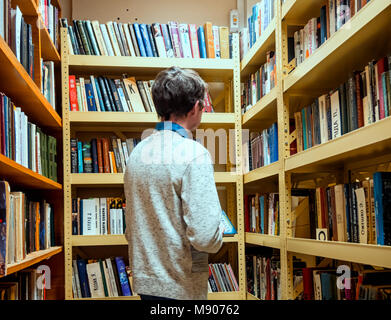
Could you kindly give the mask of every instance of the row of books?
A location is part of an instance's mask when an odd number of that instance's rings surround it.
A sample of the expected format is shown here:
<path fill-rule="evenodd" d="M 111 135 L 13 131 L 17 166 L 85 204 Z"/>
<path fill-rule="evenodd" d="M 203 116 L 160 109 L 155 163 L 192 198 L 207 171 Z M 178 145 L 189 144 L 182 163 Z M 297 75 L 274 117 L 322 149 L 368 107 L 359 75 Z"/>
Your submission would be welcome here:
<path fill-rule="evenodd" d="M 302 269 L 303 279 L 303 300 L 386 300 L 391 301 L 391 270 L 386 270 L 365 269 L 349 266 L 350 272 L 350 278 L 345 278 L 343 285 L 338 287 L 338 277 L 341 275 L 337 273 L 337 268 L 330 267 L 322 268 L 315 267 L 311 268 L 307 267 Z"/>
<path fill-rule="evenodd" d="M 125 234 L 125 199 L 121 198 L 94 198 L 86 199 L 74 198 L 72 201 L 72 235 L 90 235 Z"/>
<path fill-rule="evenodd" d="M 258 168 L 265 166 L 278 161 L 278 132 L 277 123 L 274 123 L 270 128 L 262 130 L 262 132 L 251 132 L 250 135 L 249 140 L 243 143 L 243 172 L 247 173 Z"/>
<path fill-rule="evenodd" d="M 129 296 L 136 295 L 132 288 L 133 284 L 132 279 L 132 272 L 125 262 L 123 257 L 118 256 L 104 259 L 74 259 L 72 265 L 72 286 L 74 298 L 95 298 L 110 297 Z"/>
<path fill-rule="evenodd" d="M 47 287 L 46 289 L 44 285 L 40 286 L 40 279 L 42 275 L 37 269 L 27 268 L 7 277 L 4 281 L 0 281 L 0 301 L 3 300 L 45 300 Z"/>
<path fill-rule="evenodd" d="M 13 160 L 23 166 L 52 180 L 57 181 L 57 163 L 56 159 L 57 151 L 57 142 L 55 138 L 46 134 L 38 127 L 34 124 L 28 121 L 28 117 L 20 108 L 15 106 L 11 100 L 4 94 L 0 92 L 0 128 L 1 132 L 0 147 L 1 154 Z"/>
<path fill-rule="evenodd" d="M 247 20 L 247 27 L 240 30 L 240 34 L 241 60 L 245 56 L 248 51 L 264 33 L 267 28 L 273 19 L 275 15 L 275 10 L 276 0 L 261 0 L 252 6 L 251 13 Z"/>
<path fill-rule="evenodd" d="M 280 231 L 279 218 L 279 193 L 274 193 L 262 194 L 258 193 L 254 195 L 245 195 L 244 198 L 245 232 L 251 232 L 272 235 L 279 235 Z"/>
<path fill-rule="evenodd" d="M 316 99 L 311 105 L 306 107 L 299 111 L 294 113 L 295 124 L 297 139 L 297 153 L 317 145 L 339 137 L 344 134 L 380 120 L 391 115 L 391 55 L 377 61 L 373 61 L 368 64 L 363 72 L 356 72 L 349 78 L 347 82 L 340 85 L 339 88 Z"/>
<path fill-rule="evenodd" d="M 9 183 L 6 181 L 0 181 L 0 226 L 1 230 L 0 247 L 0 275 L 5 275 L 7 272 L 7 266 L 24 260 L 28 254 L 37 251 L 47 249 L 54 246 L 54 211 L 52 206 L 44 200 L 35 201 L 23 192 L 11 192 Z"/>
<path fill-rule="evenodd" d="M 57 49 L 59 48 L 59 9 L 55 6 L 51 4 L 51 0 L 39 0 L 39 10 L 44 23 L 54 44 Z"/>
<path fill-rule="evenodd" d="M 246 247 L 246 257 L 245 255 L 246 265 L 247 291 L 256 297 L 261 300 L 281 300 L 281 271 L 279 254 L 273 254 L 259 253 L 254 250 L 250 250 Z"/>
<path fill-rule="evenodd" d="M 256 104 L 259 100 L 271 91 L 277 84 L 276 57 L 274 50 L 267 52 L 266 63 L 261 66 L 256 72 L 252 74 L 248 77 L 247 81 L 241 84 L 241 102 L 242 114 L 243 114 Z"/>
<path fill-rule="evenodd" d="M 234 273 L 230 264 L 224 263 L 210 263 L 209 266 L 208 290 L 208 292 L 226 292 L 239 291 L 239 287 Z"/>
<path fill-rule="evenodd" d="M 325 5 L 321 8 L 320 15 L 321 16 L 310 19 L 303 29 L 298 30 L 294 34 L 294 49 L 296 65 L 300 64 L 311 55 L 328 39 L 348 22 L 369 0 L 358 1 L 356 0 L 327 0 Z"/>
<path fill-rule="evenodd" d="M 17 59 L 23 66 L 29 75 L 33 78 L 34 72 L 34 45 L 32 37 L 32 26 L 25 22 L 19 6 L 11 7 L 11 0 L 0 0 L 0 35 L 9 46 L 14 53 Z"/>
<path fill-rule="evenodd" d="M 109 138 L 94 138 L 89 141 L 80 141 L 75 138 L 71 138 L 70 142 L 71 150 L 71 173 L 125 173 L 126 162 L 133 149 L 140 141 L 140 139 L 134 138 L 128 138 L 124 141 L 115 137 Z"/>
<path fill-rule="evenodd" d="M 56 110 L 56 104 L 55 83 L 55 79 L 54 62 L 52 61 L 44 61 L 41 59 L 42 81 L 41 87 L 41 91 L 44 96 L 53 108 L 54 109 Z"/>
<path fill-rule="evenodd" d="M 158 23 L 149 24 L 141 23 L 123 23 L 114 21 L 110 21 L 105 24 L 100 24 L 98 20 L 90 21 L 73 20 L 73 26 L 69 26 L 66 18 L 60 20 L 63 27 L 68 28 L 69 39 L 71 54 L 82 55 L 115 56 L 128 56 L 180 58 L 218 58 L 229 59 L 232 55 L 230 47 L 230 38 L 232 40 L 228 27 L 221 27 L 213 25 L 211 22 L 207 22 L 202 26 L 197 27 L 195 24 L 188 24 L 171 21 L 166 24 Z"/>

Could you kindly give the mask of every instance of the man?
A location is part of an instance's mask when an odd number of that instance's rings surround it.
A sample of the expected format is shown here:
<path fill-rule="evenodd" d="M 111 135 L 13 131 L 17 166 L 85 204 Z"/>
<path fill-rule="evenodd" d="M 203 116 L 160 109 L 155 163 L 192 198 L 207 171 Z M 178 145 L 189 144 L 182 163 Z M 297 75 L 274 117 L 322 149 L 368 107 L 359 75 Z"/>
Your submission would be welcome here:
<path fill-rule="evenodd" d="M 208 150 L 190 138 L 191 132 L 199 126 L 202 114 L 203 102 L 207 86 L 195 71 L 173 67 L 159 73 L 152 88 L 153 100 L 158 114 L 162 121 L 156 127 L 157 131 L 139 143 L 132 152 L 127 163 L 124 180 L 126 200 L 126 237 L 129 243 L 129 257 L 132 270 L 134 291 L 141 295 L 141 299 L 207 299 L 208 267 L 208 253 L 215 253 L 221 248 L 223 228 L 220 224 L 221 218 L 221 209 L 214 179 L 214 170 Z"/>

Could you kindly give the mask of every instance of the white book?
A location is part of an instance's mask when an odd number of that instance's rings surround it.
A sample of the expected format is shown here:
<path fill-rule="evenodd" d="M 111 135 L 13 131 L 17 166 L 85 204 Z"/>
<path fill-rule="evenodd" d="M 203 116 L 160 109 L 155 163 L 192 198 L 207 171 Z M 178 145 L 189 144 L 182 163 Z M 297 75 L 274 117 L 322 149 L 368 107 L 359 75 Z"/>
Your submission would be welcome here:
<path fill-rule="evenodd" d="M 190 41 L 189 33 L 187 24 L 179 24 L 178 26 L 178 30 L 180 38 L 180 43 L 182 47 L 183 57 L 184 58 L 192 58 L 191 46 Z"/>
<path fill-rule="evenodd" d="M 40 139 L 40 135 L 38 131 L 36 134 L 36 139 L 37 157 L 37 173 L 42 174 L 41 161 L 41 154 Z"/>
<path fill-rule="evenodd" d="M 72 43 L 69 32 L 67 35 L 68 43 L 69 54 L 72 55 L 76 54 L 74 52 L 74 51 Z"/>
<path fill-rule="evenodd" d="M 23 113 L 24 124 L 23 133 L 23 141 L 24 153 L 23 151 L 24 159 L 24 165 L 27 169 L 29 165 L 29 155 L 28 146 L 29 148 L 28 139 L 28 119 L 27 115 Z"/>
<path fill-rule="evenodd" d="M 326 101 L 326 95 L 322 95 L 318 100 L 319 110 L 319 120 L 321 139 L 321 143 L 324 143 L 328 141 L 328 137 L 327 120 Z"/>
<path fill-rule="evenodd" d="M 99 262 L 94 262 L 96 263 L 90 263 L 86 265 L 88 279 L 91 296 L 92 298 L 96 298 L 105 297 L 104 289 L 103 285 L 103 281 Z"/>
<path fill-rule="evenodd" d="M 103 38 L 103 39 L 105 43 L 105 47 L 107 51 L 108 56 L 115 56 L 114 50 L 111 43 L 110 38 L 108 34 L 107 26 L 104 24 L 100 24 L 100 28 Z"/>
<path fill-rule="evenodd" d="M 344 186 L 341 184 L 339 184 L 334 187 L 335 199 L 335 210 L 337 225 L 337 241 L 347 242 L 346 241 L 346 213 L 345 204 L 346 202 L 344 198 Z"/>
<path fill-rule="evenodd" d="M 317 18 L 313 18 L 312 20 L 311 18 L 312 28 L 312 35 L 311 42 L 312 40 L 311 49 L 311 53 L 312 55 L 317 48 Z"/>
<path fill-rule="evenodd" d="M 100 211 L 101 215 L 100 232 L 101 235 L 106 235 L 108 234 L 108 230 L 107 219 L 108 218 L 107 213 L 107 199 L 105 198 L 101 198 L 99 199 L 100 203 Z"/>
<path fill-rule="evenodd" d="M 50 214 L 51 208 L 50 204 L 46 203 L 46 209 L 45 207 L 46 217 L 46 232 L 45 236 L 46 248 L 50 248 L 51 246 L 50 233 L 51 235 L 51 221 Z"/>
<path fill-rule="evenodd" d="M 125 172 L 125 157 L 122 147 L 122 143 L 121 139 L 117 138 L 117 144 L 118 150 L 121 160 L 122 172 Z"/>
<path fill-rule="evenodd" d="M 97 111 L 102 111 L 101 108 L 99 99 L 98 94 L 96 88 L 96 84 L 95 79 L 93 75 L 90 76 L 90 81 L 92 85 L 94 96 L 95 101 L 96 103 Z"/>
<path fill-rule="evenodd" d="M 130 32 L 129 29 L 129 25 L 125 23 L 125 24 L 122 25 L 124 32 L 126 40 L 126 43 L 129 49 L 130 53 L 131 56 L 135 57 L 136 55 L 133 45 L 133 41 L 132 43 Z"/>
<path fill-rule="evenodd" d="M 305 59 L 305 50 L 304 46 L 305 40 L 304 28 L 300 30 L 300 63 L 304 63 L 303 62 Z"/>
<path fill-rule="evenodd" d="M 153 24 L 152 25 L 152 34 L 155 40 L 156 46 L 158 53 L 159 57 L 167 57 L 167 55 L 164 40 L 159 23 L 155 23 Z"/>
<path fill-rule="evenodd" d="M 108 295 L 109 297 L 113 297 L 113 294 L 112 283 L 109 278 L 109 274 L 108 269 L 106 262 L 106 260 L 102 260 L 102 264 L 105 277 L 105 281 L 107 289 Z"/>
<path fill-rule="evenodd" d="M 14 128 L 15 134 L 15 162 L 22 164 L 21 161 L 21 154 L 20 150 L 21 146 L 20 136 L 20 132 L 21 120 L 20 122 L 21 116 L 20 117 L 21 112 L 21 108 L 17 107 L 13 109 L 13 110 L 15 122 L 14 126 L 16 127 Z"/>
<path fill-rule="evenodd" d="M 371 83 L 370 78 L 371 80 L 369 67 L 368 64 L 365 68 L 366 84 L 365 82 L 367 94 L 368 115 L 367 119 L 368 123 L 369 124 L 373 123 L 373 107 L 372 98 Z"/>
<path fill-rule="evenodd" d="M 119 296 L 118 291 L 118 289 L 115 281 L 115 277 L 111 260 L 110 258 L 107 258 L 106 261 L 108 271 L 112 289 L 112 293 L 114 297 L 118 297 Z"/>
<path fill-rule="evenodd" d="M 247 54 L 248 50 L 248 28 L 243 28 L 240 32 L 240 37 L 241 43 L 240 47 L 241 51 L 241 55 L 242 59 Z"/>
<path fill-rule="evenodd" d="M 319 271 L 315 270 L 313 272 L 313 277 L 314 295 L 314 300 L 322 300 L 321 282 Z"/>
<path fill-rule="evenodd" d="M 120 100 L 124 110 L 124 112 L 130 112 L 129 106 L 127 101 L 123 90 L 121 84 L 121 80 L 117 79 L 114 80 L 117 87 L 118 97 L 119 95 Z"/>
<path fill-rule="evenodd" d="M 355 189 L 356 198 L 357 202 L 357 211 L 359 230 L 359 243 L 367 244 L 368 242 L 367 231 L 368 225 L 367 227 L 367 222 L 366 205 L 364 188 L 357 188 L 359 189 Z"/>
<path fill-rule="evenodd" d="M 96 235 L 96 226 L 95 203 L 95 199 L 81 199 L 82 203 L 83 213 L 83 218 L 82 216 L 83 222 L 82 235 Z"/>
<path fill-rule="evenodd" d="M 117 234 L 124 234 L 123 229 L 123 210 L 124 209 L 120 208 L 118 209 L 117 210 Z"/>
<path fill-rule="evenodd" d="M 97 42 L 98 47 L 102 56 L 108 56 L 108 54 L 105 43 L 102 36 L 99 23 L 97 20 L 92 20 L 91 23 Z"/>
<path fill-rule="evenodd" d="M 331 106 L 332 124 L 332 137 L 333 139 L 337 138 L 341 136 L 341 118 L 339 100 L 339 94 L 337 89 L 330 97 Z"/>
<path fill-rule="evenodd" d="M 110 234 L 117 234 L 117 209 L 110 209 Z"/>
<path fill-rule="evenodd" d="M 17 6 L 16 5 L 15 14 L 15 30 L 14 39 L 16 48 L 15 54 L 19 62 L 21 61 L 21 29 L 22 17 L 22 13 L 19 7 Z"/>
<path fill-rule="evenodd" d="M 98 198 L 94 198 L 94 203 L 95 221 L 95 235 L 101 235 L 101 223 L 102 217 L 101 219 L 100 203 L 100 199 Z"/>
<path fill-rule="evenodd" d="M 110 40 L 114 50 L 115 55 L 117 56 L 121 56 L 121 52 L 119 46 L 118 40 L 115 33 L 112 20 L 106 23 L 109 36 Z"/>
<path fill-rule="evenodd" d="M 122 142 L 122 148 L 124 153 L 125 161 L 125 166 L 126 168 L 126 164 L 129 157 L 129 151 L 127 145 L 127 143 L 126 142 Z"/>
<path fill-rule="evenodd" d="M 378 77 L 378 69 L 375 63 L 373 66 L 374 69 L 375 83 L 376 98 L 375 103 L 375 118 L 376 122 L 380 120 L 380 95 Z"/>
<path fill-rule="evenodd" d="M 336 13 L 335 0 L 328 0 L 329 2 L 329 11 L 330 23 L 329 21 L 330 27 L 330 36 L 331 36 L 335 33 L 336 29 L 336 22 L 335 17 Z"/>
<path fill-rule="evenodd" d="M 219 27 L 214 25 L 212 27 L 213 36 L 214 40 L 215 58 L 221 58 L 220 41 L 219 31 Z"/>
<path fill-rule="evenodd" d="M 366 83 L 366 71 L 364 71 L 360 74 L 363 85 L 363 96 L 362 100 L 363 106 L 363 114 L 364 126 L 367 126 L 370 122 L 369 111 L 369 107 L 368 103 L 369 97 L 367 90 Z M 365 92 L 367 94 L 364 96 Z"/>
<path fill-rule="evenodd" d="M 80 84 L 80 88 L 82 101 L 82 109 L 81 111 L 87 112 L 88 110 L 87 104 L 87 100 L 85 86 L 85 79 L 82 77 L 80 77 L 79 80 Z"/>
<path fill-rule="evenodd" d="M 37 172 L 37 166 L 36 157 L 37 153 L 36 146 L 36 126 L 35 124 L 31 124 L 31 129 L 32 145 L 31 149 L 32 155 L 32 170 L 35 172 Z"/>

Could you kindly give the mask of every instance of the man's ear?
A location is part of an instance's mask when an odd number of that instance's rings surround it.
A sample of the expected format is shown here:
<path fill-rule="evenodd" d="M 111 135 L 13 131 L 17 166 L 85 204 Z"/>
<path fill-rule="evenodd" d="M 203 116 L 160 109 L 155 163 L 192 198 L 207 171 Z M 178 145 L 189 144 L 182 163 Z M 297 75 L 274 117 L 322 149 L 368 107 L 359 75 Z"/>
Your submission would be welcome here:
<path fill-rule="evenodd" d="M 196 112 L 197 108 L 199 108 L 199 102 L 197 99 L 197 101 L 193 107 L 190 111 L 191 115 L 194 115 Z"/>

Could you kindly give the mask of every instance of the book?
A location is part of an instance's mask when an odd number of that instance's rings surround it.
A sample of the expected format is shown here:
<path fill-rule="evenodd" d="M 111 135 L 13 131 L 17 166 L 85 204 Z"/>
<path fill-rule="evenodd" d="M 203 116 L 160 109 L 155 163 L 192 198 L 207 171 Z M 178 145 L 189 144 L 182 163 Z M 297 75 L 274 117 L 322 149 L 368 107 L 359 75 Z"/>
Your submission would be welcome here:
<path fill-rule="evenodd" d="M 224 234 L 225 236 L 229 235 L 233 235 L 238 233 L 237 232 L 234 226 L 230 220 L 227 215 L 223 210 L 222 212 L 221 223 L 224 227 Z"/>
<path fill-rule="evenodd" d="M 391 201 L 389 196 L 390 192 L 391 184 L 391 173 L 387 172 L 375 172 L 373 175 L 374 195 L 374 199 L 376 219 L 376 234 L 377 244 L 382 245 L 391 245 L 391 221 L 390 210 L 389 210 Z"/>
<path fill-rule="evenodd" d="M 126 271 L 123 257 L 115 257 L 115 260 L 118 272 L 120 284 L 121 286 L 122 295 L 125 296 L 131 296 L 132 294 L 130 287 L 129 282 Z"/>
<path fill-rule="evenodd" d="M 207 54 L 207 58 L 215 58 L 215 51 L 213 33 L 213 27 L 211 22 L 206 22 L 204 25 L 204 33 L 206 50 Z"/>

